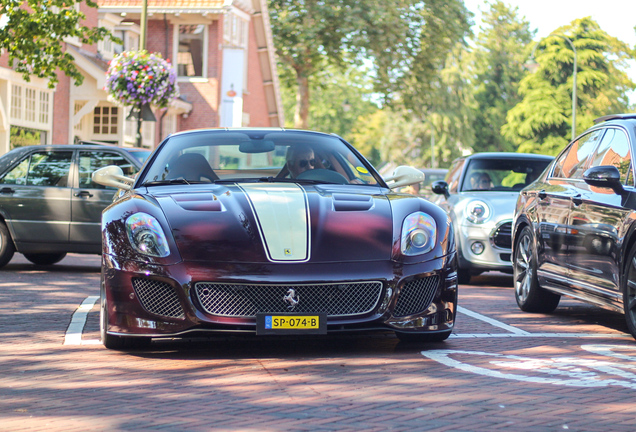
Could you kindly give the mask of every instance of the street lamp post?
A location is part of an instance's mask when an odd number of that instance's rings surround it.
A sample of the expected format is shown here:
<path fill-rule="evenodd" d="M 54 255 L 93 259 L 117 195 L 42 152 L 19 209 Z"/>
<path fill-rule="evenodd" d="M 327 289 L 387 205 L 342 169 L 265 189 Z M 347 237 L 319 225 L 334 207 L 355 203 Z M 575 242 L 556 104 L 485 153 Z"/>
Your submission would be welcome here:
<path fill-rule="evenodd" d="M 576 136 L 576 116 L 577 94 L 576 95 L 577 87 L 577 52 L 575 47 L 572 41 L 567 37 L 563 35 L 559 34 L 552 34 L 548 36 L 556 36 L 561 38 L 568 42 L 573 51 L 574 56 L 573 65 L 573 77 L 572 100 L 572 119 L 571 138 L 573 141 Z M 531 54 L 531 59 L 534 59 L 535 52 L 538 46 L 541 41 L 539 41 L 534 47 Z"/>

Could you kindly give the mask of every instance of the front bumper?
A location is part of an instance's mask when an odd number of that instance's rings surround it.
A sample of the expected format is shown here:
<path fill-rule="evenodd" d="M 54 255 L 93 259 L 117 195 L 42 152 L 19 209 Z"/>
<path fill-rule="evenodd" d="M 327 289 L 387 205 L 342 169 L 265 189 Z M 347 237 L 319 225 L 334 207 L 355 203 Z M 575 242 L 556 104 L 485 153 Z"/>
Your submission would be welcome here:
<path fill-rule="evenodd" d="M 366 330 L 392 330 L 400 332 L 423 332 L 432 333 L 448 331 L 454 327 L 457 302 L 457 290 L 456 253 L 426 262 L 407 265 L 390 261 L 345 263 L 251 264 L 216 263 L 184 262 L 167 266 L 158 266 L 104 255 L 102 268 L 108 318 L 107 332 L 113 335 L 159 337 L 176 337 L 196 332 L 256 332 L 256 319 L 253 312 L 274 312 L 261 306 L 240 316 L 235 313 L 214 313 L 201 302 L 201 293 L 195 288 L 203 283 L 222 284 L 249 288 L 308 285 L 354 285 L 358 282 L 373 281 L 381 283 L 375 303 L 361 312 L 352 314 L 327 315 L 327 332 Z M 278 308 L 284 306 L 282 295 L 272 299 Z M 324 309 L 305 312 L 326 312 Z"/>
<path fill-rule="evenodd" d="M 495 224 L 475 225 L 477 224 L 463 225 L 458 226 L 460 231 L 456 237 L 458 242 L 459 256 L 459 267 L 463 269 L 468 269 L 484 271 L 493 270 L 508 272 L 512 272 L 511 252 L 511 234 L 512 220 L 504 220 Z M 478 254 L 473 252 L 472 245 L 479 242 L 483 247 L 483 252 Z"/>

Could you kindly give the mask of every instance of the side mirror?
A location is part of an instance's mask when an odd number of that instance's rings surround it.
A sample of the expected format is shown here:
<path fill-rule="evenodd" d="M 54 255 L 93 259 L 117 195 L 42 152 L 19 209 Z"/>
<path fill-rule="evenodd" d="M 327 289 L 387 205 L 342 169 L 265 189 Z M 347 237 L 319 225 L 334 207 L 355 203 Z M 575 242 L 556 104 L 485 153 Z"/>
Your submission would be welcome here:
<path fill-rule="evenodd" d="M 94 182 L 105 186 L 114 187 L 119 189 L 130 190 L 135 179 L 124 176 L 122 169 L 118 166 L 110 165 L 97 170 L 92 175 L 92 179 Z"/>
<path fill-rule="evenodd" d="M 446 181 L 440 180 L 441 181 L 436 181 L 432 183 L 431 188 L 434 194 L 444 195 L 447 200 L 450 196 L 448 189 L 448 185 Z"/>
<path fill-rule="evenodd" d="M 621 176 L 616 166 L 596 166 L 590 168 L 584 172 L 583 178 L 586 183 L 592 186 L 610 188 L 616 193 L 620 195 L 624 195 L 625 191 L 620 180 Z"/>
<path fill-rule="evenodd" d="M 398 166 L 394 171 L 392 175 L 384 179 L 392 190 L 393 189 L 400 187 L 422 182 L 425 178 L 424 173 L 418 169 L 408 166 Z"/>

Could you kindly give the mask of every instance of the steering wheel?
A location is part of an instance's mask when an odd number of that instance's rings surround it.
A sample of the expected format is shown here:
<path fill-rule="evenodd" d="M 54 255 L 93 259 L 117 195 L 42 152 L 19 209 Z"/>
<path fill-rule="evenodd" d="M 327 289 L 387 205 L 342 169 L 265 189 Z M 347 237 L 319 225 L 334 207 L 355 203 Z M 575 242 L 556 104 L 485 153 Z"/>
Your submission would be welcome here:
<path fill-rule="evenodd" d="M 300 180 L 308 180 L 323 181 L 327 183 L 344 184 L 349 184 L 349 181 L 341 174 L 335 171 L 327 169 L 318 168 L 316 169 L 311 169 L 303 172 L 299 174 L 296 178 Z"/>

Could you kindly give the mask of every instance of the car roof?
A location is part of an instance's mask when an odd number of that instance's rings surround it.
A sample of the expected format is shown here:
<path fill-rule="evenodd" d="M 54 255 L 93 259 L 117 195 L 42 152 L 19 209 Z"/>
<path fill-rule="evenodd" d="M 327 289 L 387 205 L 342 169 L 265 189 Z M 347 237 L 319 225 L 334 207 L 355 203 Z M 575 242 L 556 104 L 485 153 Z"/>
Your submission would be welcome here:
<path fill-rule="evenodd" d="M 595 125 L 596 124 L 609 121 L 616 120 L 636 120 L 636 113 L 625 113 L 621 114 L 613 114 L 600 117 L 594 120 Z"/>
<path fill-rule="evenodd" d="M 555 157 L 546 155 L 525 153 L 505 152 L 484 152 L 480 153 L 476 153 L 465 157 L 465 159 L 523 159 L 527 159 L 550 160 Z"/>

